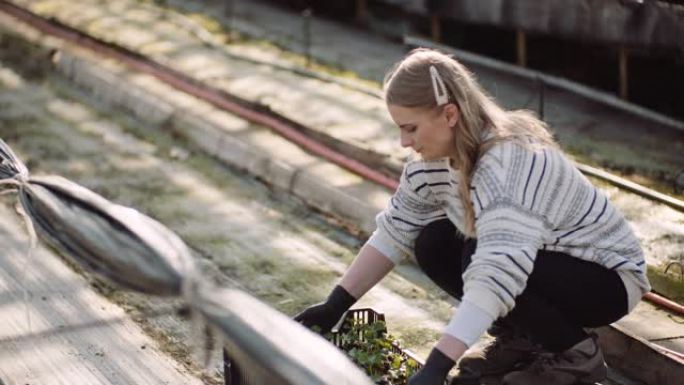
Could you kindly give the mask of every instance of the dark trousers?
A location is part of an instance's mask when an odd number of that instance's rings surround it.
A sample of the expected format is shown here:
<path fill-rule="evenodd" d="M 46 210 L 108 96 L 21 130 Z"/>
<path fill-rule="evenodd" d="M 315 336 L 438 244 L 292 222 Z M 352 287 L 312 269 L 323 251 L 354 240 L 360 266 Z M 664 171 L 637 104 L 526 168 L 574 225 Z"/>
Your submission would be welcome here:
<path fill-rule="evenodd" d="M 627 295 L 622 281 L 617 273 L 598 264 L 586 261 L 558 252 L 539 250 L 525 289 L 516 299 L 515 307 L 503 318 L 494 322 L 500 326 L 510 327 L 551 351 L 558 352 L 566 350 L 588 337 L 583 328 L 604 326 L 616 321 L 627 313 Z M 476 239 L 464 239 L 449 220 L 440 220 L 431 223 L 422 230 L 415 244 L 415 254 L 419 266 L 436 284 L 452 296 L 460 300 L 463 295 L 462 273 L 468 265 L 476 248 Z"/>

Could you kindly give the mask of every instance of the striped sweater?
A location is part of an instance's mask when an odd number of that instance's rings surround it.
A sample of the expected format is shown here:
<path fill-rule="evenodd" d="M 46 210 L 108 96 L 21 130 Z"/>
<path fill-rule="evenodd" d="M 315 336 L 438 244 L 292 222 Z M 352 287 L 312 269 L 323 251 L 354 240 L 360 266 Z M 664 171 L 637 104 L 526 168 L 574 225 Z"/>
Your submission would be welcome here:
<path fill-rule="evenodd" d="M 616 210 L 603 193 L 591 184 L 559 150 L 552 148 L 532 150 L 511 141 L 497 144 L 484 154 L 476 165 L 470 189 L 475 213 L 477 247 L 471 263 L 463 274 L 464 295 L 458 310 L 445 331 L 469 345 L 477 341 L 494 320 L 505 315 L 515 306 L 515 299 L 524 289 L 539 249 L 559 251 L 584 260 L 595 262 L 619 273 L 627 291 L 630 311 L 650 288 L 646 275 L 646 265 L 640 244 L 623 216 Z M 407 256 L 413 256 L 414 242 L 423 227 L 434 220 L 448 218 L 459 229 L 464 228 L 464 214 L 458 187 L 460 177 L 446 159 L 431 161 L 413 161 L 406 165 L 398 188 L 385 210 L 376 217 L 377 229 L 367 242 L 396 264 Z"/>

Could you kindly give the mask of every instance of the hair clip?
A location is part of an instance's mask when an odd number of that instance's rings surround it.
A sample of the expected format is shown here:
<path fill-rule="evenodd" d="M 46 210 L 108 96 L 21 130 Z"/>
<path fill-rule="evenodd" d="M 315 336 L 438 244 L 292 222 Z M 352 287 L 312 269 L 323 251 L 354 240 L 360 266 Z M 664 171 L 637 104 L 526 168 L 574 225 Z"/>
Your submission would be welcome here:
<path fill-rule="evenodd" d="M 448 103 L 448 96 L 446 87 L 444 82 L 435 66 L 431 65 L 429 69 L 431 76 L 433 89 L 435 94 L 435 98 L 438 106 L 440 106 Z"/>

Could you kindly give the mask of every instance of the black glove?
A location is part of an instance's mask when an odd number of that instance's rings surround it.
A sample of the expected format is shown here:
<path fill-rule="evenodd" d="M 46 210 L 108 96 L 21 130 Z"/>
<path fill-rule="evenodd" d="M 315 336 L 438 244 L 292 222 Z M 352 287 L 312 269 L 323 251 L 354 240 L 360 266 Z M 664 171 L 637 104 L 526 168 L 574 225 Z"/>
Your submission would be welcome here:
<path fill-rule="evenodd" d="M 444 385 L 448 374 L 451 369 L 456 363 L 437 349 L 433 348 L 424 366 L 408 380 L 408 385 Z"/>
<path fill-rule="evenodd" d="M 324 334 L 328 333 L 350 307 L 358 300 L 350 294 L 342 287 L 337 285 L 333 290 L 325 302 L 311 306 L 295 316 L 294 320 L 301 323 L 306 327 L 311 328 L 315 326 L 319 328 L 319 333 Z"/>

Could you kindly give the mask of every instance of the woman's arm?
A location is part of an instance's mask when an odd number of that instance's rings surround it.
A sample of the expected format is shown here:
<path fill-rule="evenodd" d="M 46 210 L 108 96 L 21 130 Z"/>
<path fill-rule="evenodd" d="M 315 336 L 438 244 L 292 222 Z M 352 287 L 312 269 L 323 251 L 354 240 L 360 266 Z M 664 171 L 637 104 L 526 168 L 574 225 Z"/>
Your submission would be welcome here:
<path fill-rule="evenodd" d="M 317 326 L 321 335 L 329 332 L 349 308 L 362 296 L 376 284 L 394 267 L 394 263 L 372 246 L 366 244 L 359 252 L 356 258 L 344 275 L 341 281 L 332 291 L 326 301 L 309 307 L 293 318 L 307 327 Z"/>
<path fill-rule="evenodd" d="M 361 249 L 353 262 L 347 270 L 339 283 L 344 289 L 357 299 L 361 297 L 391 271 L 394 267 L 394 263 L 388 258 L 371 245 L 365 244 Z"/>
<path fill-rule="evenodd" d="M 457 338 L 446 333 L 442 335 L 442 336 L 435 346 L 438 349 L 445 355 L 456 363 L 465 352 L 469 348 L 466 344 Z"/>

